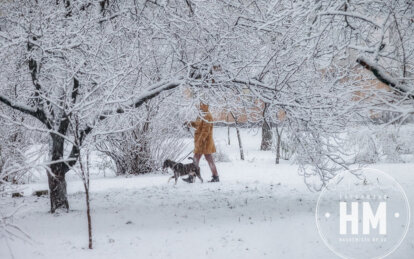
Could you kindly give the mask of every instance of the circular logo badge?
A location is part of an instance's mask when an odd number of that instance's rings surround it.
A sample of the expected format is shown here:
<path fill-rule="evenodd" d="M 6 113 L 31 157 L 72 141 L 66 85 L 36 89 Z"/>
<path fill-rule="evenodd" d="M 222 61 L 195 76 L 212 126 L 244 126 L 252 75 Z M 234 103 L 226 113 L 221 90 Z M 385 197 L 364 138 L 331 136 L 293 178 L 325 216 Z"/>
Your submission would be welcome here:
<path fill-rule="evenodd" d="M 382 258 L 394 252 L 402 242 L 408 231 L 410 220 L 410 211 L 408 199 L 403 189 L 396 180 L 384 172 L 374 169 L 365 168 L 354 171 L 346 171 L 339 174 L 321 191 L 317 204 L 316 213 L 316 222 L 319 233 L 327 247 L 340 257 L 349 259 L 368 258 Z"/>

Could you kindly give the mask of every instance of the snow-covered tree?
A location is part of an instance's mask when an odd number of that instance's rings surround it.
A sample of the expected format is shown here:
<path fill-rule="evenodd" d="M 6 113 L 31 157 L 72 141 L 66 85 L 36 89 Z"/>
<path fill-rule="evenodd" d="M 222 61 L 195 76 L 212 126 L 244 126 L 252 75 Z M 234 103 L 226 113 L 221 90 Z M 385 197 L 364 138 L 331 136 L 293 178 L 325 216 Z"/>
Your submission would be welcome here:
<path fill-rule="evenodd" d="M 2 82 L 1 103 L 24 114 L 34 117 L 41 123 L 41 127 L 31 127 L 37 130 L 49 134 L 50 140 L 49 148 L 51 161 L 48 172 L 51 206 L 52 213 L 59 207 L 68 208 L 65 175 L 76 162 L 79 155 L 78 145 L 73 145 L 69 153 L 64 155 L 65 143 L 71 143 L 68 118 L 74 114 L 81 118 L 82 128 L 80 143 L 102 121 L 114 114 L 124 113 L 129 109 L 135 109 L 164 91 L 177 87 L 184 82 L 181 78 L 166 75 L 167 79 L 155 78 L 145 78 L 142 72 L 147 53 L 141 55 L 140 40 L 140 30 L 149 29 L 148 25 L 143 25 L 137 20 L 103 11 L 100 5 L 77 1 L 52 1 L 24 2 L 6 1 L 1 3 L 2 17 L 0 40 L 2 62 L 0 76 Z M 7 94 L 10 87 L 14 87 L 19 94 L 18 100 Z M 125 30 L 125 24 L 132 30 Z M 143 41 L 150 39 L 144 37 Z M 121 13 L 129 10 L 121 10 Z M 153 44 L 158 45 L 156 40 Z"/>

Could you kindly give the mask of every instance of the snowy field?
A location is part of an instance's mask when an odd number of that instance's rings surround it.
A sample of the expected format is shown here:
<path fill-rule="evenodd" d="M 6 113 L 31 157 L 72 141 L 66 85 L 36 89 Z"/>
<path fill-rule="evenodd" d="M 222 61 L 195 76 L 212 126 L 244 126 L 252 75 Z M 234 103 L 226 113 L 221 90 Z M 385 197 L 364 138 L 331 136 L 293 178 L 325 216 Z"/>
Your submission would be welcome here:
<path fill-rule="evenodd" d="M 314 215 L 318 193 L 310 192 L 297 172 L 297 166 L 282 160 L 280 165 L 274 165 L 274 153 L 259 151 L 260 141 L 260 134 L 246 130 L 242 131 L 246 160 L 241 162 L 238 152 L 236 134 L 232 128 L 231 146 L 226 145 L 226 129 L 216 129 L 215 136 L 216 144 L 230 157 L 230 162 L 217 162 L 221 182 L 214 184 L 196 182 L 190 185 L 180 180 L 176 186 L 167 182 L 169 175 L 157 173 L 143 176 L 129 177 L 98 177 L 91 182 L 91 195 L 94 250 L 87 249 L 87 225 L 84 196 L 82 183 L 74 177 L 69 177 L 68 188 L 71 211 L 67 213 L 50 214 L 48 197 L 34 197 L 29 195 L 33 190 L 47 188 L 45 178 L 39 182 L 24 186 L 27 196 L 20 198 L 1 197 L 2 213 L 7 213 L 21 206 L 14 218 L 14 223 L 30 235 L 32 240 L 27 242 L 16 240 L 9 244 L 15 258 L 219 258 L 338 258 L 323 243 L 317 231 Z M 411 207 L 414 208 L 414 163 L 402 163 L 398 164 L 376 164 L 371 167 L 380 169 L 395 177 L 405 190 L 409 198 Z M 408 234 L 399 249 L 388 258 L 414 258 L 414 231 L 412 223 Z M 207 164 L 203 157 L 200 165 L 203 179 L 210 180 L 210 172 Z M 0 244 L 0 259 L 12 258 L 3 239 Z"/>

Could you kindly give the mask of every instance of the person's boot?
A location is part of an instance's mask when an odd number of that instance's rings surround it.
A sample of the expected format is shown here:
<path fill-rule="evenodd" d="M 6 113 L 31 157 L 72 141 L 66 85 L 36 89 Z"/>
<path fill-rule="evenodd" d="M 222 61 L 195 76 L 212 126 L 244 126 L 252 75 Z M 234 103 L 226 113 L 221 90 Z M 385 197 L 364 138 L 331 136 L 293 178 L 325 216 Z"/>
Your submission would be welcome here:
<path fill-rule="evenodd" d="M 211 183 L 214 182 L 219 182 L 219 176 L 218 175 L 216 176 L 212 176 L 212 179 L 209 181 L 207 181 Z"/>
<path fill-rule="evenodd" d="M 188 183 L 194 183 L 194 176 L 190 175 L 189 176 L 188 178 L 182 178 L 182 180 Z"/>

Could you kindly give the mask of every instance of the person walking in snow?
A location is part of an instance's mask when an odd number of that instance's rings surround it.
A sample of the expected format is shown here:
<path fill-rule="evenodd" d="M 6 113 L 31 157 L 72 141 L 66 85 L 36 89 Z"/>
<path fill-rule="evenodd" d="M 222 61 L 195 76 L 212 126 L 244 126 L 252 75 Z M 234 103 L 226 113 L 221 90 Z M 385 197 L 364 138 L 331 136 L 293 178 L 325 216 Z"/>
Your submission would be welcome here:
<path fill-rule="evenodd" d="M 212 173 L 212 179 L 208 182 L 219 182 L 219 177 L 215 163 L 212 154 L 216 152 L 216 150 L 213 138 L 213 118 L 209 110 L 209 105 L 200 102 L 199 109 L 201 113 L 202 119 L 199 115 L 196 120 L 191 122 L 187 123 L 187 126 L 191 126 L 195 128 L 194 141 L 194 163 L 199 164 L 199 161 L 203 154 L 207 161 Z M 183 180 L 189 183 L 193 183 L 193 176 L 189 176 L 189 177 Z"/>

